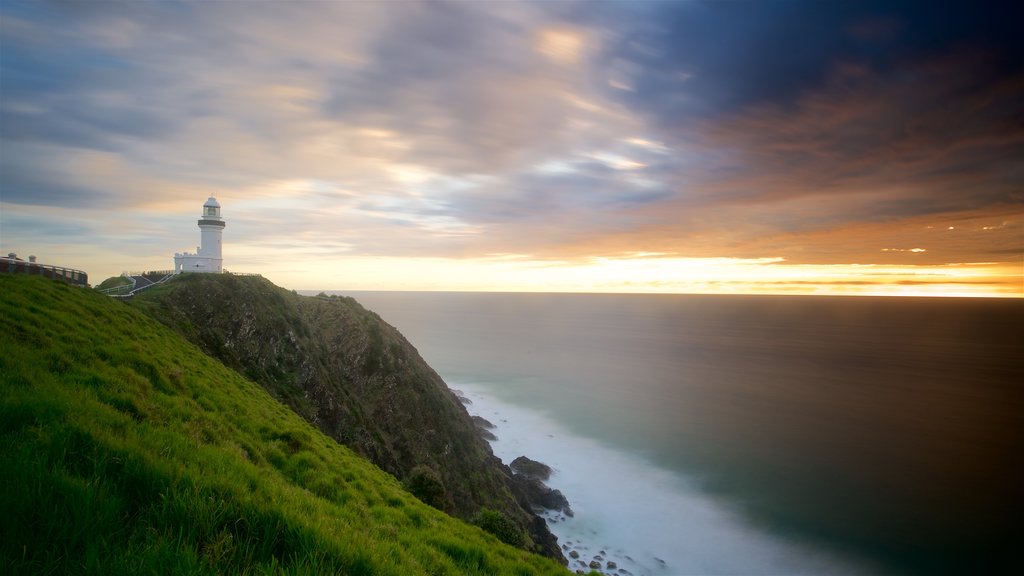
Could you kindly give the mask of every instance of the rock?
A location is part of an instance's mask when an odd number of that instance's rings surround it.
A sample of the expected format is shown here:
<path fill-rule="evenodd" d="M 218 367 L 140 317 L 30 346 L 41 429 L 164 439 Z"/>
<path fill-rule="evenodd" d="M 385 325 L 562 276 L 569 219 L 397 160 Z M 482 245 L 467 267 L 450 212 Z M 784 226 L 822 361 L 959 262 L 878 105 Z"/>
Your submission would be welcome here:
<path fill-rule="evenodd" d="M 511 461 L 510 466 L 514 472 L 529 477 L 545 481 L 549 479 L 552 471 L 549 466 L 540 462 L 532 460 L 524 456 L 521 456 Z"/>
<path fill-rule="evenodd" d="M 487 430 L 495 429 L 495 425 L 486 419 L 478 415 L 474 415 L 470 417 L 474 423 L 479 428 Z"/>
<path fill-rule="evenodd" d="M 599 554 L 594 557 L 594 560 L 603 561 L 604 559 L 604 557 L 600 554 Z"/>
<path fill-rule="evenodd" d="M 518 497 L 532 507 L 538 510 L 546 509 L 564 513 L 567 516 L 572 517 L 573 513 L 568 501 L 561 492 L 550 488 L 539 479 L 520 474 L 515 474 L 511 477 L 517 489 Z"/>
<path fill-rule="evenodd" d="M 579 554 L 578 551 L 574 550 L 573 550 L 569 552 L 569 556 L 574 559 L 575 559 L 579 558 Z"/>
<path fill-rule="evenodd" d="M 589 568 L 594 569 L 600 569 L 601 565 L 599 561 L 594 560 L 589 563 Z"/>
<path fill-rule="evenodd" d="M 570 510 L 568 501 L 560 491 L 556 489 L 553 490 L 549 489 L 543 496 L 541 499 L 541 505 L 548 509 L 555 510 Z"/>
<path fill-rule="evenodd" d="M 617 568 L 617 564 L 613 561 L 608 561 L 606 564 L 606 568 L 610 570 L 613 570 Z"/>
<path fill-rule="evenodd" d="M 498 440 L 498 437 L 490 431 L 483 429 L 479 429 L 479 434 L 485 439 L 489 441 L 494 441 Z"/>

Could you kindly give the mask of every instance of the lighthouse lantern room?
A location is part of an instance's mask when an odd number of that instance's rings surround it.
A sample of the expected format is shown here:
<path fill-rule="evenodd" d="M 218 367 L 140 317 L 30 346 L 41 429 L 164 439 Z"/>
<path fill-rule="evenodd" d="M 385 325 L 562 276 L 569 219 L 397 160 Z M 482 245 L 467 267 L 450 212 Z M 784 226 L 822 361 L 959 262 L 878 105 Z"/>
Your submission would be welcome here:
<path fill-rule="evenodd" d="M 222 233 L 226 224 L 221 216 L 221 206 L 214 197 L 210 197 L 203 205 L 203 211 L 198 223 L 201 234 L 201 243 L 195 254 L 187 253 L 175 253 L 174 258 L 174 274 L 185 272 L 219 273 L 223 272 L 222 245 Z"/>

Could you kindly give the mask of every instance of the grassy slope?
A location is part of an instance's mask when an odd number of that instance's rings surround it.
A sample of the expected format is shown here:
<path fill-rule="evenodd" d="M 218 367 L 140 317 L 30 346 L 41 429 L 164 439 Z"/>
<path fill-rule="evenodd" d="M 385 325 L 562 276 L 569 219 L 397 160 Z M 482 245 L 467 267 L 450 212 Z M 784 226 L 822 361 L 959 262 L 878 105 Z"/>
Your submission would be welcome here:
<path fill-rule="evenodd" d="M 436 472 L 444 488 L 438 507 L 464 520 L 474 520 L 485 508 L 503 513 L 526 535 L 523 548 L 557 558 L 561 556 L 558 543 L 526 502 L 516 500 L 509 470 L 496 459 L 467 412 L 441 379 L 396 329 L 351 298 L 318 298 L 296 295 L 260 277 L 206 274 L 182 274 L 168 283 L 145 290 L 127 303 L 173 329 L 211 356 L 263 387 L 318 428 L 401 480 L 409 480 L 413 470 L 424 466 Z"/>
<path fill-rule="evenodd" d="M 207 356 L 157 322 L 111 298 L 40 278 L 0 274 L 0 515 L 0 573 L 88 573 L 105 574 L 176 573 L 445 574 L 450 573 L 517 574 L 566 573 L 558 563 L 500 544 L 494 537 L 428 507 L 404 491 L 397 481 L 320 433 L 260 388 Z"/>

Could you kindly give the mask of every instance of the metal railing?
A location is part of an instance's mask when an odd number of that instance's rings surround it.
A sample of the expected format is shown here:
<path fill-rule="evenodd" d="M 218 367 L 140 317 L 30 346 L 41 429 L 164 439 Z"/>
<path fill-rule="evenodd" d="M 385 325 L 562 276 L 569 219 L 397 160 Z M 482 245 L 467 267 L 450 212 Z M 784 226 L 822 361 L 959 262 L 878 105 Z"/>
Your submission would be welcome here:
<path fill-rule="evenodd" d="M 22 274 L 35 275 L 63 281 L 70 285 L 88 287 L 88 275 L 83 271 L 64 267 L 48 265 L 8 258 L 1 258 L 0 263 L 0 271 L 15 274 Z"/>

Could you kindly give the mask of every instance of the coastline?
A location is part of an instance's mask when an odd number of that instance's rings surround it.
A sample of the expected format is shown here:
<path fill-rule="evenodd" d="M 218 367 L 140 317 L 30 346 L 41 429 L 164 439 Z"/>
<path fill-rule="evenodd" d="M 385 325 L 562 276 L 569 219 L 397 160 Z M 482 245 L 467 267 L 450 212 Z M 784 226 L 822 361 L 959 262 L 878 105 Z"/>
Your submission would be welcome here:
<path fill-rule="evenodd" d="M 654 576 L 660 574 L 674 574 L 666 561 L 650 552 L 643 553 L 615 545 L 610 539 L 601 537 L 607 528 L 587 498 L 573 498 L 584 489 L 578 478 L 566 473 L 568 451 L 593 454 L 602 450 L 596 442 L 572 436 L 555 422 L 541 414 L 500 401 L 483 386 L 460 382 L 449 385 L 462 397 L 470 401 L 465 405 L 471 415 L 484 417 L 495 426 L 490 431 L 494 436 L 489 442 L 495 455 L 507 464 L 521 455 L 552 467 L 551 477 L 545 484 L 564 493 L 573 511 L 573 517 L 559 511 L 547 510 L 538 513 L 547 523 L 550 531 L 556 536 L 569 563 L 567 567 L 573 572 L 597 570 L 603 574 L 623 576 Z M 591 568 L 591 562 L 599 562 L 600 568 Z"/>
<path fill-rule="evenodd" d="M 564 493 L 575 514 L 571 517 L 553 510 L 542 514 L 566 555 L 570 571 L 588 572 L 593 569 L 609 576 L 654 576 L 684 574 L 763 574 L 767 573 L 857 575 L 878 573 L 856 562 L 803 543 L 787 540 L 750 525 L 739 512 L 701 492 L 694 482 L 647 462 L 642 456 L 621 451 L 569 432 L 551 415 L 503 401 L 489 385 L 456 381 L 448 384 L 468 399 L 467 410 L 492 422 L 495 439 L 490 441 L 494 454 L 507 464 L 522 455 L 550 466 L 553 472 L 547 485 Z"/>

